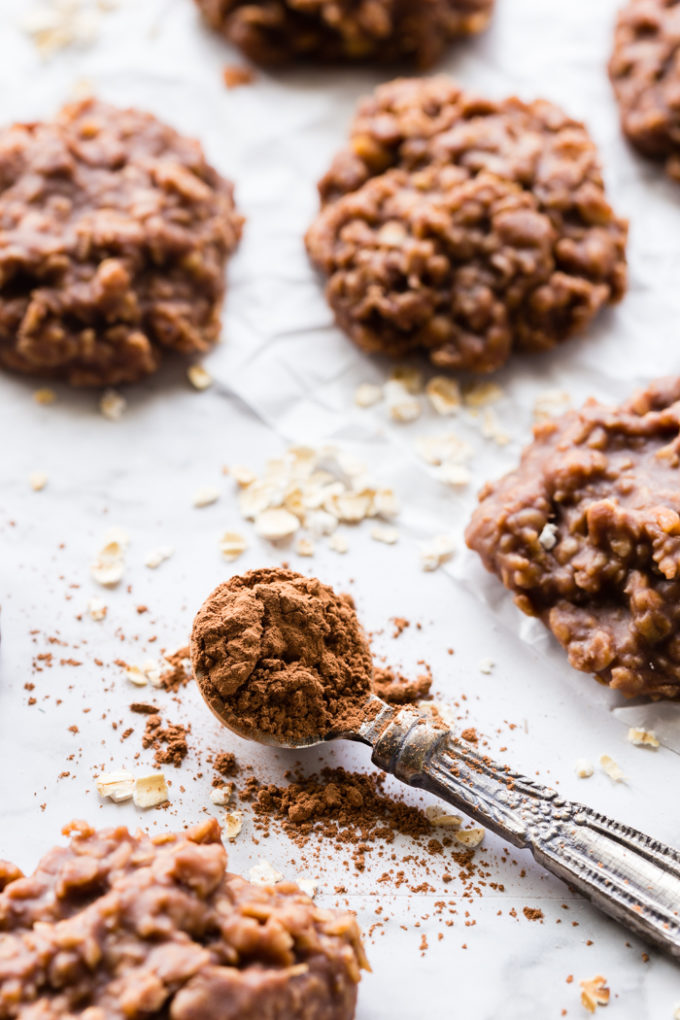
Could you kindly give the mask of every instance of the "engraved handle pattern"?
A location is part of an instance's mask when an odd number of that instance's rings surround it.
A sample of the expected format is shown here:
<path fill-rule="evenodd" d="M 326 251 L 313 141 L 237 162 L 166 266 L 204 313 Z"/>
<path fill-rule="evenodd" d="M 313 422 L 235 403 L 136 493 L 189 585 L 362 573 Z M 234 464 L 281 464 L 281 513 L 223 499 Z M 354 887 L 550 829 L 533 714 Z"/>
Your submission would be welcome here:
<path fill-rule="evenodd" d="M 584 806 L 561 798 L 555 791 L 496 764 L 447 732 L 435 728 L 428 719 L 408 711 L 397 713 L 375 740 L 373 762 L 409 785 L 429 790 L 516 846 L 530 849 L 538 863 L 576 888 L 619 922 L 680 960 L 680 852 L 632 828 L 612 820 Z"/>

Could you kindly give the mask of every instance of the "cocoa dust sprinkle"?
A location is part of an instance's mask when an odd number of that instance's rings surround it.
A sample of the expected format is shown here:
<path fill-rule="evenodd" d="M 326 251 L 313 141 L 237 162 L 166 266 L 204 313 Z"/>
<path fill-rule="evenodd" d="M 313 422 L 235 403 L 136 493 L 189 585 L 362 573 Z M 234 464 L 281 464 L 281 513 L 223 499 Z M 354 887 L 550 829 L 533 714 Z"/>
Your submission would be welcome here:
<path fill-rule="evenodd" d="M 178 768 L 188 753 L 187 733 L 191 729 L 180 724 L 168 724 L 163 727 L 161 714 L 155 714 L 148 716 L 142 742 L 143 748 L 153 748 L 155 764 L 159 766 L 170 764 Z"/>

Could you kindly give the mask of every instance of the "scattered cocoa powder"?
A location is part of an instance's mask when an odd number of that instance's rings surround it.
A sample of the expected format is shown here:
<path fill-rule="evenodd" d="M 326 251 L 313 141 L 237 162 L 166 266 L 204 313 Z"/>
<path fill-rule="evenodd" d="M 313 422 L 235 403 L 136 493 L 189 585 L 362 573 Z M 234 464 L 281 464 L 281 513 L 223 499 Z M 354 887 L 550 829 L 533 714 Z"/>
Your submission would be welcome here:
<path fill-rule="evenodd" d="M 171 653 L 164 653 L 163 658 L 170 664 L 170 668 L 161 673 L 158 684 L 166 691 L 174 692 L 189 683 L 193 679 L 190 667 L 190 650 L 188 644 Z"/>
<path fill-rule="evenodd" d="M 414 703 L 429 697 L 432 683 L 432 676 L 428 674 L 422 674 L 413 679 L 409 679 L 391 667 L 381 667 L 375 666 L 373 676 L 373 690 L 376 695 L 388 703 L 397 705 Z"/>
<path fill-rule="evenodd" d="M 253 83 L 256 79 L 256 74 L 252 69 L 244 66 L 232 65 L 226 65 L 223 69 L 222 75 L 224 84 L 228 89 L 232 89 Z"/>
<path fill-rule="evenodd" d="M 539 908 L 534 908 L 526 906 L 523 909 L 523 913 L 527 920 L 532 921 L 542 921 L 544 917 L 543 911 Z"/>
<path fill-rule="evenodd" d="M 212 763 L 217 772 L 223 777 L 233 777 L 239 774 L 240 768 L 235 756 L 232 752 L 220 752 L 214 758 Z"/>
<path fill-rule="evenodd" d="M 243 735 L 298 746 L 331 734 L 357 728 L 364 716 L 362 709 L 370 692 L 373 660 L 350 595 L 339 595 L 319 581 L 281 568 L 256 570 L 233 578 L 213 591 L 195 617 L 191 642 L 192 665 L 203 696 L 218 717 Z"/>
<path fill-rule="evenodd" d="M 188 753 L 187 735 L 190 729 L 180 724 L 168 724 L 164 727 L 162 723 L 162 718 L 160 713 L 148 716 L 142 742 L 144 748 L 154 748 L 154 763 L 159 765 L 171 764 L 178 768 Z"/>

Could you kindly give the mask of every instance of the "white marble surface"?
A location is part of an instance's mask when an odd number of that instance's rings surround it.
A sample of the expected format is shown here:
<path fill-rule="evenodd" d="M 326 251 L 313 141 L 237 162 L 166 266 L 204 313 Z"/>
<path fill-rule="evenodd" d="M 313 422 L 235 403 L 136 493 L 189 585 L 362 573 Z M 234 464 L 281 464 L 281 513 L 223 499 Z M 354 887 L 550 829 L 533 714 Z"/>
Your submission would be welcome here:
<path fill-rule="evenodd" d="M 465 692 L 467 718 L 509 762 L 585 802 L 680 846 L 680 826 L 675 793 L 680 771 L 677 715 L 663 718 L 665 746 L 653 753 L 630 746 L 615 697 L 567 667 L 559 650 L 518 616 L 499 587 L 481 580 L 466 555 L 434 575 L 420 572 L 416 540 L 464 524 L 476 488 L 458 495 L 435 482 L 413 452 L 414 436 L 449 427 L 429 414 L 413 427 L 388 424 L 384 410 L 357 411 L 351 398 L 358 381 L 383 379 L 386 366 L 363 357 L 335 329 L 299 240 L 316 206 L 314 182 L 345 134 L 353 103 L 379 77 L 367 73 L 315 72 L 261 76 L 255 85 L 228 93 L 221 84 L 221 68 L 237 58 L 202 29 L 189 0 L 128 0 L 104 19 L 97 42 L 42 63 L 17 23 L 31 5 L 0 0 L 0 121 L 49 115 L 83 78 L 108 100 L 147 108 L 203 140 L 216 166 L 236 180 L 238 201 L 248 220 L 242 247 L 230 266 L 223 344 L 205 361 L 218 383 L 204 394 L 190 390 L 181 364 L 168 365 L 155 380 L 127 392 L 128 411 L 116 424 L 98 415 L 96 395 L 57 388 L 58 401 L 48 408 L 35 405 L 31 380 L 0 378 L 0 516 L 2 619 L 0 710 L 0 854 L 30 868 L 70 817 L 161 827 L 197 821 L 209 800 L 210 772 L 196 778 L 200 748 L 221 743 L 263 773 L 277 778 L 289 762 L 285 755 L 257 751 L 220 732 L 193 692 L 162 702 L 170 718 L 192 722 L 194 755 L 173 778 L 171 810 L 139 816 L 131 806 L 100 805 L 91 780 L 101 766 L 135 765 L 139 732 L 122 745 L 110 721 L 131 721 L 127 706 L 135 695 L 112 660 L 138 661 L 184 642 L 194 611 L 212 587 L 231 572 L 217 550 L 217 536 L 229 525 L 244 529 L 223 464 L 245 463 L 257 468 L 290 440 L 339 441 L 357 451 L 402 497 L 401 542 L 392 549 L 370 541 L 365 527 L 352 534 L 348 557 L 322 552 L 311 562 L 252 540 L 237 569 L 286 560 L 353 592 L 379 651 L 410 670 L 423 655 L 433 667 L 437 695 L 450 702 Z M 479 1020 L 580 1017 L 578 981 L 602 973 L 613 991 L 606 1017 L 669 1020 L 680 1003 L 679 969 L 655 952 L 643 963 L 643 946 L 517 852 L 504 861 L 500 842 L 489 836 L 483 855 L 503 892 L 489 890 L 468 907 L 474 926 L 465 927 L 461 910 L 452 929 L 429 917 L 434 900 L 460 896 L 455 882 L 426 895 L 376 891 L 377 864 L 349 883 L 341 860 L 320 871 L 320 902 L 334 904 L 334 872 L 349 888 L 348 900 L 367 929 L 380 902 L 392 917 L 367 945 L 374 972 L 362 983 L 360 1020 L 473 1017 Z M 532 398 L 550 386 L 615 400 L 654 375 L 678 370 L 680 192 L 626 149 L 604 70 L 616 0 L 499 0 L 496 21 L 486 37 L 451 53 L 444 66 L 467 84 L 495 94 L 547 95 L 587 121 L 602 150 L 612 202 L 631 219 L 631 291 L 620 308 L 601 317 L 588 335 L 548 357 L 517 361 L 501 375 L 506 394 L 497 411 L 513 440 L 504 450 L 482 440 L 468 422 L 452 426 L 475 443 L 475 484 L 511 464 L 528 436 Z M 115 523 L 132 536 L 124 584 L 108 595 L 108 620 L 76 619 L 97 590 L 87 568 L 105 530 Z M 230 850 L 233 868 L 245 871 L 263 854 L 289 876 L 295 872 L 292 849 L 283 839 L 253 846 L 249 822 Z M 601 771 L 585 782 L 574 777 L 573 762 L 605 752 L 621 763 L 628 781 L 615 786 Z M 370 768 L 363 749 L 340 747 L 304 756 L 310 770 L 322 759 Z M 191 507 L 192 492 L 206 483 L 220 486 L 221 500 L 203 511 Z M 148 548 L 174 544 L 176 555 L 154 572 L 142 566 Z M 393 643 L 387 619 L 395 614 L 423 622 Z M 44 492 L 31 492 L 27 476 L 38 469 L 50 476 Z M 543 909 L 544 924 L 528 923 L 520 913 L 525 904 Z M 33 657 L 52 650 L 54 668 L 34 672 Z M 490 676 L 478 670 L 483 657 L 497 663 Z M 27 681 L 35 684 L 36 705 L 28 707 Z M 80 667 L 58 665 L 61 657 L 82 660 Z M 423 957 L 417 948 L 424 933 L 431 947 Z"/>

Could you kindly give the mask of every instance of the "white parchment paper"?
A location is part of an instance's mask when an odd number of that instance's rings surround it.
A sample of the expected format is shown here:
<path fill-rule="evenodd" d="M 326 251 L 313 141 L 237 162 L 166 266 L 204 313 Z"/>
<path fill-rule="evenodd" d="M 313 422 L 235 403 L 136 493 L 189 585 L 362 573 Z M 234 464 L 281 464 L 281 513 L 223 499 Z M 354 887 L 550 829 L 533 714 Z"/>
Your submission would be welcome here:
<path fill-rule="evenodd" d="M 630 290 L 622 305 L 602 315 L 586 334 L 547 356 L 516 359 L 497 378 L 504 391 L 493 412 L 511 440 L 504 447 L 481 436 L 479 420 L 464 413 L 445 421 L 428 410 L 411 426 L 392 422 L 383 404 L 361 411 L 352 400 L 357 383 L 384 381 L 390 366 L 361 354 L 336 328 L 303 249 L 302 236 L 317 206 L 315 182 L 343 142 L 355 102 L 384 77 L 378 72 L 329 69 L 260 74 L 253 85 L 228 92 L 221 82 L 222 67 L 241 58 L 202 28 L 191 0 L 125 0 L 100 19 L 93 41 L 42 61 L 21 26 L 31 4 L 0 0 L 0 121 L 47 117 L 83 83 L 111 102 L 142 107 L 202 140 L 213 163 L 236 182 L 237 200 L 248 221 L 241 247 L 230 264 L 222 343 L 204 362 L 217 382 L 201 394 L 187 384 L 184 365 L 172 361 L 150 382 L 126 391 L 127 412 L 115 423 L 99 415 L 96 395 L 55 386 L 58 400 L 47 408 L 34 403 L 32 380 L 0 378 L 0 585 L 2 596 L 0 715 L 0 854 L 30 869 L 70 817 L 159 829 L 190 824 L 209 810 L 210 775 L 199 775 L 198 749 L 222 743 L 259 774 L 279 779 L 291 758 L 255 749 L 219 731 L 193 690 L 163 704 L 170 720 L 191 723 L 193 755 L 172 778 L 171 809 L 142 815 L 129 805 L 99 804 L 92 778 L 102 768 L 151 766 L 137 734 L 120 743 L 134 696 L 114 660 L 141 661 L 185 642 L 193 614 L 210 589 L 233 571 L 283 561 L 354 593 L 377 653 L 413 672 L 424 657 L 433 669 L 436 694 L 487 737 L 490 752 L 578 798 L 678 846 L 680 825 L 673 794 L 679 776 L 677 711 L 667 706 L 632 708 L 570 668 L 552 640 L 513 609 L 509 597 L 462 549 L 461 535 L 479 484 L 513 465 L 530 433 L 533 403 L 546 389 L 566 390 L 575 404 L 590 395 L 615 402 L 655 376 L 680 371 L 680 189 L 630 151 L 622 139 L 605 69 L 617 0 L 500 0 L 493 26 L 484 37 L 452 49 L 441 68 L 489 95 L 546 96 L 585 120 L 600 147 L 611 201 L 630 221 Z M 443 1018 L 468 1015 L 484 1020 L 580 1016 L 578 980 L 604 974 L 613 992 L 608 1017 L 670 1018 L 680 997 L 677 969 L 655 953 L 644 963 L 643 946 L 543 873 L 525 854 L 504 854 L 501 842 L 488 836 L 484 853 L 495 888 L 468 905 L 454 887 L 416 894 L 378 887 L 374 867 L 356 876 L 340 859 L 319 865 L 319 903 L 335 904 L 339 883 L 367 931 L 381 906 L 389 920 L 367 942 L 373 970 L 361 988 L 360 1020 Z M 292 442 L 338 442 L 364 459 L 373 477 L 393 487 L 401 499 L 400 542 L 392 548 L 373 542 L 365 525 L 349 533 L 350 553 L 342 558 L 321 544 L 312 562 L 258 540 L 238 512 L 235 487 L 222 465 L 245 464 L 257 469 Z M 442 485 L 414 450 L 416 438 L 452 430 L 473 446 L 473 482 L 463 491 Z M 89 563 L 109 526 L 123 526 L 131 536 L 124 583 L 103 595 L 89 576 Z M 255 847 L 248 817 L 242 835 L 229 849 L 232 868 L 245 871 L 263 855 L 290 878 L 298 872 L 292 846 L 277 837 Z M 441 532 L 454 532 L 461 548 L 453 563 L 429 575 L 420 569 L 417 542 Z M 575 778 L 574 759 L 604 753 L 619 761 L 628 780 L 615 786 L 600 770 L 588 782 Z M 363 749 L 340 746 L 303 756 L 310 771 L 324 760 L 369 769 Z M 233 567 L 221 558 L 216 542 L 228 526 L 246 533 L 250 548 Z M 631 721 L 652 723 L 664 745 L 657 753 L 633 748 L 624 738 Z M 202 485 L 217 485 L 221 499 L 201 511 L 192 506 L 192 493 Z M 142 565 L 147 550 L 174 545 L 175 555 L 154 572 Z M 433 903 L 444 898 L 458 904 L 452 928 L 437 920 Z M 110 606 L 106 622 L 94 623 L 84 610 L 94 594 Z M 390 636 L 390 616 L 407 616 L 414 624 L 395 642 Z M 44 492 L 31 492 L 27 476 L 38 469 L 49 476 Z M 543 924 L 526 922 L 520 909 L 527 904 L 544 910 Z M 408 855 L 408 843 L 398 839 L 394 852 Z M 37 655 L 53 653 L 51 669 Z"/>

